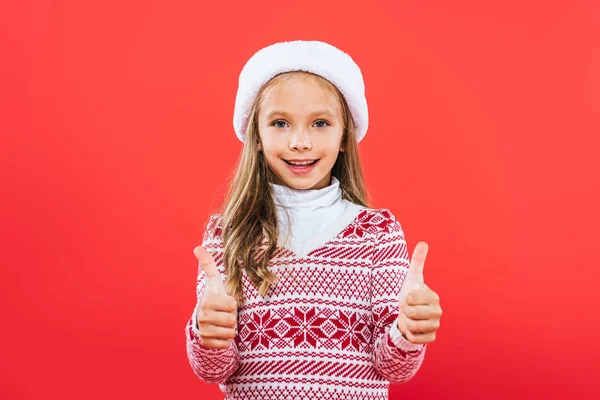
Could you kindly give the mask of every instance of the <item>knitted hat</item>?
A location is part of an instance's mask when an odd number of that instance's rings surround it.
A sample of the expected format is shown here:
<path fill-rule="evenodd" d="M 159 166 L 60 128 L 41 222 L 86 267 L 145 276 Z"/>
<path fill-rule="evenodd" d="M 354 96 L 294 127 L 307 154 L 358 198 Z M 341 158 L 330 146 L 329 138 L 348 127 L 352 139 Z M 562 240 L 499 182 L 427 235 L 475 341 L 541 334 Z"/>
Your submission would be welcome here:
<path fill-rule="evenodd" d="M 365 87 L 362 75 L 358 66 L 349 55 L 329 44 L 317 41 L 292 41 L 273 44 L 258 51 L 247 61 L 240 74 L 238 88 L 235 102 L 233 124 L 237 137 L 243 142 L 252 106 L 261 87 L 278 74 L 293 71 L 304 71 L 318 75 L 326 79 L 338 88 L 344 97 L 349 107 L 356 129 L 356 139 L 358 143 L 365 136 L 368 126 L 368 109 L 365 94 Z"/>

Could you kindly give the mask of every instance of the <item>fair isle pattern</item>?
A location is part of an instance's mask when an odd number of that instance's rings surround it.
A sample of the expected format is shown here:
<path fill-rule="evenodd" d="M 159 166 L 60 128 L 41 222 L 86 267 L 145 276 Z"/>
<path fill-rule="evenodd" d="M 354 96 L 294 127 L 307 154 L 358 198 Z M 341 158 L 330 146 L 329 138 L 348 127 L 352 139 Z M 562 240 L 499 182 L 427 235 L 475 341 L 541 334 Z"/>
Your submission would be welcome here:
<path fill-rule="evenodd" d="M 352 222 L 341 228 L 336 236 L 300 258 L 293 250 L 279 246 L 269 263 L 269 269 L 278 276 L 279 282 L 270 288 L 265 297 L 261 296 L 244 271 L 243 276 L 244 303 L 238 310 L 237 335 L 229 349 L 221 350 L 208 349 L 201 344 L 194 314 L 187 322 L 186 329 L 188 359 L 195 374 L 204 381 L 219 384 L 227 399 L 233 400 L 268 399 L 353 399 L 360 400 L 387 399 L 389 384 L 406 382 L 414 376 L 423 362 L 426 346 L 413 344 L 404 339 L 395 326 L 398 315 L 397 297 L 409 266 L 406 244 L 401 226 L 390 210 L 361 208 Z M 209 220 L 202 244 L 213 256 L 224 279 L 221 215 L 213 215 Z M 196 299 L 201 299 L 204 288 L 203 269 L 199 268 Z M 257 251 L 257 255 L 267 247 L 264 241 Z"/>

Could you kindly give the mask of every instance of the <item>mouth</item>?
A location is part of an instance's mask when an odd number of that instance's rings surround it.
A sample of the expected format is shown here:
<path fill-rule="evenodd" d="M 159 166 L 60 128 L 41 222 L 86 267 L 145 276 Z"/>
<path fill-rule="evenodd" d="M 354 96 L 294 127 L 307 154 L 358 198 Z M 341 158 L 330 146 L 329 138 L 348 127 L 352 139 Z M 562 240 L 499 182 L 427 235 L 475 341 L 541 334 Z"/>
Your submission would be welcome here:
<path fill-rule="evenodd" d="M 288 165 L 296 167 L 311 166 L 315 164 L 320 160 L 318 159 L 310 161 L 292 161 L 284 160 Z"/>
<path fill-rule="evenodd" d="M 287 165 L 288 169 L 293 173 L 297 175 L 304 175 L 309 173 L 313 170 L 320 160 L 321 159 L 312 160 L 294 161 L 283 160 Z"/>

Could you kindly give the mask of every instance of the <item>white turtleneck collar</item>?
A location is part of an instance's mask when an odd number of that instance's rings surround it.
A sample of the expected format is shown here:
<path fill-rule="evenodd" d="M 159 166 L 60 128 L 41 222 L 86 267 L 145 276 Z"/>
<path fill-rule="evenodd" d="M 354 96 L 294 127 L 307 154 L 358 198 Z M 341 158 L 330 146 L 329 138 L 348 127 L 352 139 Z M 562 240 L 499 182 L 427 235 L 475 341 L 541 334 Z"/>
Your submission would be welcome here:
<path fill-rule="evenodd" d="M 330 185 L 321 189 L 298 190 L 287 186 L 270 183 L 278 220 L 279 230 L 278 244 L 290 249 L 301 257 L 331 239 L 343 229 L 357 214 L 360 207 L 342 198 L 342 193 L 339 180 L 332 175 Z"/>
<path fill-rule="evenodd" d="M 321 189 L 298 190 L 287 186 L 271 183 L 270 184 L 274 198 L 274 201 L 277 207 L 292 208 L 300 212 L 323 207 L 327 207 L 332 205 L 341 198 L 341 193 L 340 182 L 336 177 L 332 175 L 330 185 Z"/>

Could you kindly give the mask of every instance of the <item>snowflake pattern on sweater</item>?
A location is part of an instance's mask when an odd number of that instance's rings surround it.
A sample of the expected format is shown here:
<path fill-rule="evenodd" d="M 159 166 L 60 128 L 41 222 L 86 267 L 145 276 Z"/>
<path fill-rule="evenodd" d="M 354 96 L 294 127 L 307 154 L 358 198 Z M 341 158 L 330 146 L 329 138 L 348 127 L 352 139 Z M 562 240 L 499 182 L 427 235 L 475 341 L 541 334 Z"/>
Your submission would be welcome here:
<path fill-rule="evenodd" d="M 426 346 L 411 343 L 402 337 L 396 325 L 398 314 L 398 296 L 409 266 L 407 247 L 401 225 L 388 209 L 372 209 L 356 206 L 350 223 L 340 227 L 337 233 L 303 255 L 279 245 L 269 264 L 269 269 L 278 276 L 279 282 L 271 287 L 265 297 L 261 296 L 244 271 L 243 275 L 244 305 L 238 309 L 237 335 L 228 349 L 211 349 L 201 345 L 196 320 L 196 309 L 186 325 L 187 356 L 194 373 L 205 382 L 219 384 L 227 400 L 314 399 L 387 400 L 389 384 L 406 382 L 414 376 L 423 362 Z M 221 215 L 213 215 L 209 220 L 202 244 L 212 255 L 224 280 Z M 204 273 L 200 266 L 197 284 L 198 305 L 204 289 Z M 257 251 L 267 248 L 265 241 Z"/>

